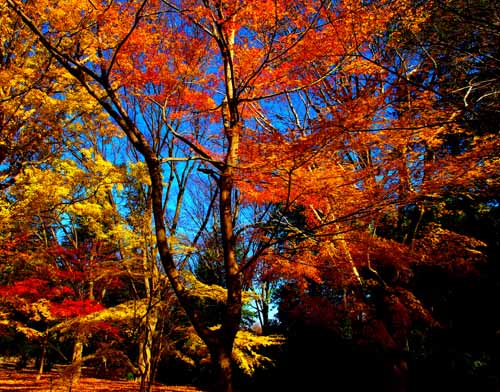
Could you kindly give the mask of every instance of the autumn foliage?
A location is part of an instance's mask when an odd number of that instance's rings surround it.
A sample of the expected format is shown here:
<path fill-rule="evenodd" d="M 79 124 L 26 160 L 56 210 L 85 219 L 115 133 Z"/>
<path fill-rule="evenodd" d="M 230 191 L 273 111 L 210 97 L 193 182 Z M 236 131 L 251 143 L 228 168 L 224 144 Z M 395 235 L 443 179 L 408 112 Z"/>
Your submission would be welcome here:
<path fill-rule="evenodd" d="M 298 373 L 301 354 L 319 358 L 322 337 L 326 347 L 347 354 L 346 362 L 333 361 L 342 372 L 359 357 L 384 390 L 411 390 L 412 381 L 434 361 L 445 363 L 436 350 L 442 331 L 459 331 L 469 325 L 445 305 L 467 300 L 467 287 L 492 289 L 499 274 L 491 262 L 498 251 L 498 240 L 480 226 L 487 221 L 498 234 L 499 151 L 496 97 L 498 93 L 498 12 L 483 2 L 446 1 L 270 0 L 17 1 L 5 0 L 1 2 L 0 191 L 0 328 L 13 339 L 36 340 L 43 358 L 50 347 L 66 341 L 57 361 L 69 363 L 76 383 L 84 363 L 107 364 L 112 358 L 147 391 L 161 368 L 176 367 L 216 391 L 230 391 L 246 377 L 258 383 L 263 374 Z M 453 346 L 458 339 L 448 344 L 470 358 L 470 373 L 493 365 L 496 361 L 480 339 L 469 347 Z M 490 335 L 499 325 L 494 321 L 486 323 Z M 384 359 L 371 370 L 369 364 L 379 356 Z M 492 24 L 485 23 L 485 14 L 496 15 Z M 317 351 L 302 344 L 310 337 Z M 313 375 L 313 361 L 303 367 Z M 314 375 L 321 389 L 324 377 Z M 273 356 L 278 366 L 270 371 Z"/>

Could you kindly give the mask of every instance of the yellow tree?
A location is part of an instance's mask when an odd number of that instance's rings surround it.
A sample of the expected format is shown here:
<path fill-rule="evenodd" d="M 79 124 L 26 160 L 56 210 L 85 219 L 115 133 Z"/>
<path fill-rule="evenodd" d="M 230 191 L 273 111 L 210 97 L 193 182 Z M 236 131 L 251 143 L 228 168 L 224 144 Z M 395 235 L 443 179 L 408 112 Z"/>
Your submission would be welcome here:
<path fill-rule="evenodd" d="M 64 89 L 67 81 L 61 74 L 49 56 L 36 48 L 35 42 L 18 17 L 7 10 L 7 6 L 4 2 L 1 6 L 0 51 L 0 128 L 0 189 L 4 190 L 13 184 L 25 165 L 40 165 L 53 154 L 57 154 L 60 146 L 63 126 L 60 122 L 64 120 L 66 103 L 55 96 Z"/>
<path fill-rule="evenodd" d="M 1 172 L 0 176 L 1 244 L 8 253 L 2 260 L 2 271 L 12 271 L 5 274 L 1 285 L 19 285 L 23 278 L 36 279 L 49 285 L 55 284 L 62 269 L 72 270 L 71 262 L 56 254 L 61 240 L 74 250 L 83 252 L 81 240 L 76 233 L 77 219 L 80 223 L 85 219 L 100 241 L 110 240 L 110 236 L 117 237 L 119 224 L 106 231 L 103 226 L 111 227 L 116 221 L 116 211 L 105 200 L 119 181 L 119 171 L 107 163 L 101 155 L 86 148 L 95 140 L 115 137 L 113 125 L 95 110 L 96 103 L 82 104 L 82 88 L 77 88 L 72 79 L 47 52 L 40 51 L 18 16 L 8 11 L 6 3 L 2 3 L 0 38 L 1 42 L 0 157 Z M 95 292 L 109 277 L 112 269 L 102 269 L 87 270 L 84 293 L 72 293 L 78 298 L 91 301 L 101 296 Z M 34 313 L 28 318 L 28 322 L 45 320 L 48 328 L 59 318 L 50 312 L 41 290 L 38 299 L 30 305 Z M 31 337 L 40 338 L 45 351 L 48 335 L 22 324 L 16 324 L 16 320 L 2 319 L 6 325 L 17 325 Z M 75 154 L 78 145 L 88 149 Z M 57 302 L 63 300 L 62 296 L 53 293 Z M 50 297 L 51 288 L 46 286 L 46 294 Z M 40 371 L 44 363 L 42 355 Z M 68 284 L 61 279 L 60 285 Z M 71 137 L 71 144 L 65 143 Z"/>

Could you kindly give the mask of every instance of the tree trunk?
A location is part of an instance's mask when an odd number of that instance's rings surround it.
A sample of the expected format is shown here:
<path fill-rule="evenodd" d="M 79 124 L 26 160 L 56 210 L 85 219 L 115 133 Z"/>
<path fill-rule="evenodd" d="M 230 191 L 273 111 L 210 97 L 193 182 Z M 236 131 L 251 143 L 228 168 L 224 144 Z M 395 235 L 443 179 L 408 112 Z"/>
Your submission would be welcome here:
<path fill-rule="evenodd" d="M 219 345 L 210 349 L 214 373 L 214 382 L 210 389 L 211 392 L 233 392 L 232 373 L 232 350 L 230 351 L 225 348 L 221 345 Z"/>
<path fill-rule="evenodd" d="M 71 385 L 75 385 L 79 382 L 81 375 L 82 366 L 83 352 L 83 348 L 84 344 L 82 335 L 78 333 L 76 336 L 73 351 L 71 368 Z"/>
<path fill-rule="evenodd" d="M 147 312 L 144 320 L 141 326 L 142 330 L 139 346 L 138 366 L 140 373 L 140 392 L 148 392 L 151 390 L 153 378 L 153 369 L 154 365 L 153 360 L 154 339 L 157 331 L 159 315 L 159 311 L 156 305 L 159 300 L 157 292 L 159 273 L 154 256 L 150 254 L 149 248 L 151 235 L 151 223 L 153 218 L 151 192 L 148 190 L 146 201 L 146 208 L 144 213 L 144 217 L 142 230 L 143 234 L 143 255 L 142 262 L 144 277 L 145 292 L 149 302 Z"/>
<path fill-rule="evenodd" d="M 43 373 L 46 360 L 48 342 L 48 338 L 49 334 L 48 330 L 46 330 L 43 340 L 42 345 L 42 349 L 40 357 L 38 374 L 36 378 L 37 381 L 40 380 Z"/>
<path fill-rule="evenodd" d="M 261 325 L 262 334 L 265 335 L 269 334 L 269 307 L 269 303 L 265 300 L 262 305 L 262 327 Z"/>
<path fill-rule="evenodd" d="M 147 392 L 151 390 L 153 373 L 153 357 L 152 359 L 153 352 L 154 336 L 156 332 L 158 318 L 156 309 L 154 308 L 149 310 L 144 323 L 142 335 L 139 345 L 139 352 L 138 365 L 140 372 L 141 381 L 140 388 L 140 392 Z"/>

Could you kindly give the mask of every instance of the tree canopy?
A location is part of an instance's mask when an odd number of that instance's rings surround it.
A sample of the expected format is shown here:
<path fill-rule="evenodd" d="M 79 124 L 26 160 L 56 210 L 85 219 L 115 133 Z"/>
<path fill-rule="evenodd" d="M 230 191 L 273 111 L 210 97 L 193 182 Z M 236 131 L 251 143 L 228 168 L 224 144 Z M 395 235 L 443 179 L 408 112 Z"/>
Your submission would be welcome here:
<path fill-rule="evenodd" d="M 303 344 L 317 332 L 332 351 L 352 346 L 367 368 L 380 352 L 380 385 L 406 391 L 432 361 L 448 361 L 435 353 L 444 330 L 458 334 L 446 343 L 471 363 L 467 371 L 488 373 L 498 360 L 489 349 L 499 325 L 486 313 L 473 313 L 487 324 L 473 331 L 491 337 L 467 346 L 457 342 L 468 325 L 457 311 L 461 300 L 465 305 L 483 294 L 492 302 L 497 283 L 499 156 L 497 116 L 499 13 L 488 1 L 462 1 L 258 0 L 26 1 L 1 1 L 0 198 L 0 326 L 8 342 L 24 341 L 26 356 L 37 356 L 40 373 L 48 359 L 71 364 L 73 382 L 79 379 L 82 364 L 113 361 L 141 381 L 141 390 L 148 390 L 159 369 L 178 367 L 215 391 L 234 391 L 245 377 L 258 381 L 261 374 L 300 371 L 298 352 L 319 357 L 322 341 L 313 339 L 315 351 Z M 499 382 L 492 376 L 476 376 L 483 382 Z M 326 380 L 314 373 L 319 387 Z M 274 360 L 275 370 L 262 371 Z M 467 297 L 467 286 L 478 292 Z"/>

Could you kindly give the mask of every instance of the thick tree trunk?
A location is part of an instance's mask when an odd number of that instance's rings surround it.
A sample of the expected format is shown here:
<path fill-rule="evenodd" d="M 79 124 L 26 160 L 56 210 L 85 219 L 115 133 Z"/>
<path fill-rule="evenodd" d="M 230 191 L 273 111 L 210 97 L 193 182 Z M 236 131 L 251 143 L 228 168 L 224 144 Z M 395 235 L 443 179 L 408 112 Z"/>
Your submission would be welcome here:
<path fill-rule="evenodd" d="M 222 346 L 218 346 L 210 349 L 213 366 L 214 374 L 214 382 L 210 389 L 211 392 L 233 392 L 233 387 L 232 360 L 232 352 L 226 349 Z"/>

